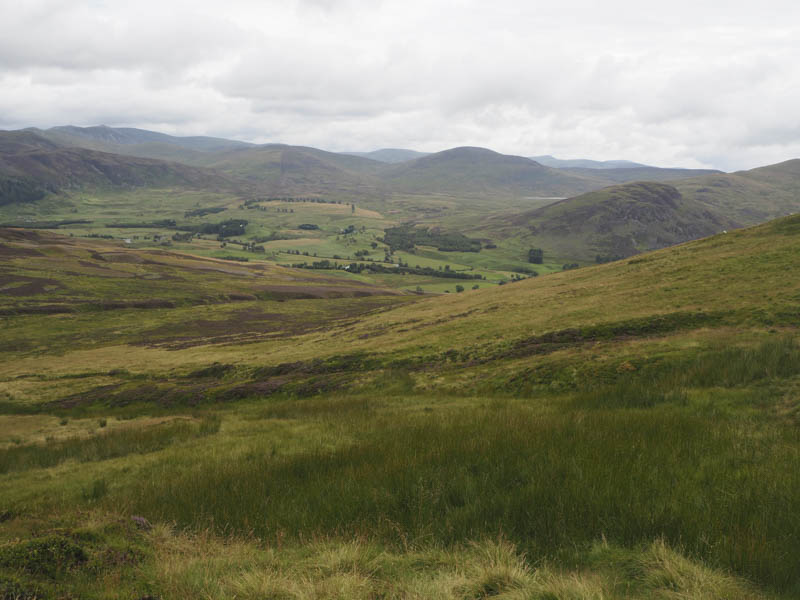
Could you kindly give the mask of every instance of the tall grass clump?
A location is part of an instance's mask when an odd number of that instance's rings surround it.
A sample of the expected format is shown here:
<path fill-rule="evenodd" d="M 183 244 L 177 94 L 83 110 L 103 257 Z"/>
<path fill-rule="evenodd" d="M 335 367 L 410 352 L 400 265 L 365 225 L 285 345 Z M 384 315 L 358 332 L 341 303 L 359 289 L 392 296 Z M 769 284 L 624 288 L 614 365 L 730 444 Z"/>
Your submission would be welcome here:
<path fill-rule="evenodd" d="M 683 365 L 683 379 L 687 385 L 702 387 L 720 386 L 729 387 L 748 384 L 767 379 L 783 379 L 800 374 L 800 347 L 792 336 L 781 336 L 766 341 L 753 348 L 729 348 L 705 354 Z"/>
<path fill-rule="evenodd" d="M 687 389 L 717 387 L 733 388 L 770 380 L 786 379 L 800 374 L 800 348 L 791 336 L 782 336 L 770 339 L 753 348 L 727 348 L 710 351 L 691 358 L 686 358 L 660 365 L 652 365 L 638 373 L 626 373 L 610 384 L 591 382 L 578 391 L 575 400 L 576 406 L 583 408 L 649 408 L 662 403 L 687 404 Z"/>
<path fill-rule="evenodd" d="M 202 418 L 198 423 L 182 420 L 149 427 L 134 427 L 114 430 L 84 438 L 77 437 L 37 444 L 24 445 L 0 449 L 0 473 L 40 468 L 52 467 L 71 459 L 80 462 L 98 461 L 125 456 L 129 454 L 155 452 L 179 441 L 214 433 L 219 430 L 219 417 Z"/>
<path fill-rule="evenodd" d="M 536 414 L 524 408 L 467 409 L 455 414 L 428 413 L 398 421 L 377 417 L 358 420 L 359 441 L 339 450 L 286 456 L 252 453 L 246 461 L 212 460 L 179 471 L 166 462 L 141 475 L 135 489 L 124 491 L 130 510 L 150 518 L 168 520 L 190 529 L 211 527 L 223 533 L 246 533 L 269 539 L 358 535 L 404 546 L 423 541 L 446 545 L 503 535 L 533 559 L 556 555 L 568 548 L 602 538 L 630 547 L 660 538 L 714 564 L 779 588 L 800 589 L 800 575 L 792 558 L 800 555 L 800 432 L 787 426 L 763 425 L 756 434 L 735 423 L 682 413 L 673 407 L 664 406 L 645 411 L 598 411 L 568 414 Z"/>

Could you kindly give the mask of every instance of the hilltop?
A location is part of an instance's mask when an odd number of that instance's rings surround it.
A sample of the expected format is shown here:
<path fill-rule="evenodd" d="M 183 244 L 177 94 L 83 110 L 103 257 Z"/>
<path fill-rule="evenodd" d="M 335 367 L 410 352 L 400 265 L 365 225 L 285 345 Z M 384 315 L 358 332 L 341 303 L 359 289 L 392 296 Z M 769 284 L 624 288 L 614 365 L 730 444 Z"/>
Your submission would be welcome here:
<path fill-rule="evenodd" d="M 273 144 L 210 154 L 203 160 L 204 165 L 248 181 L 263 193 L 275 196 L 322 196 L 339 199 L 355 198 L 364 199 L 381 195 L 381 181 L 377 176 L 383 163 L 365 158 L 323 151 L 314 148 Z"/>
<path fill-rule="evenodd" d="M 246 142 L 203 136 L 178 137 L 152 131 L 133 128 L 115 128 L 102 125 L 90 127 L 59 126 L 44 130 L 33 128 L 29 130 L 61 146 L 77 147 L 110 153 L 181 162 L 195 166 L 202 166 L 204 154 L 251 147 L 255 145 Z"/>
<path fill-rule="evenodd" d="M 385 170 L 383 176 L 388 184 L 399 191 L 418 193 L 422 192 L 475 195 L 502 195 L 556 196 L 601 187 L 602 183 L 587 177 L 576 176 L 543 166 L 524 157 L 503 155 L 485 148 L 463 147 L 447 150 L 395 165 Z"/>

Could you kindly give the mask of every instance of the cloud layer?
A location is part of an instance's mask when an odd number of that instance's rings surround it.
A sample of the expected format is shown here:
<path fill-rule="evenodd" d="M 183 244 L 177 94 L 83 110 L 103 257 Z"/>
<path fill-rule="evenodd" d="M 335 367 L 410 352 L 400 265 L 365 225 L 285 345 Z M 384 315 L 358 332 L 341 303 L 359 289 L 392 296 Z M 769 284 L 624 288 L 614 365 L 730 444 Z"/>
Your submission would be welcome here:
<path fill-rule="evenodd" d="M 207 134 L 261 142 L 278 141 L 337 150 L 369 150 L 381 147 L 404 147 L 432 151 L 459 145 L 478 145 L 517 155 L 553 154 L 560 157 L 625 158 L 662 165 L 711 166 L 733 171 L 800 156 L 800 5 L 790 1 L 728 2 L 724 9 L 678 0 L 657 9 L 634 0 L 548 2 L 455 0 L 385 0 L 203 1 L 77 2 L 66 0 L 0 1 L 0 128 L 100 124 L 151 128 L 180 135 Z"/>

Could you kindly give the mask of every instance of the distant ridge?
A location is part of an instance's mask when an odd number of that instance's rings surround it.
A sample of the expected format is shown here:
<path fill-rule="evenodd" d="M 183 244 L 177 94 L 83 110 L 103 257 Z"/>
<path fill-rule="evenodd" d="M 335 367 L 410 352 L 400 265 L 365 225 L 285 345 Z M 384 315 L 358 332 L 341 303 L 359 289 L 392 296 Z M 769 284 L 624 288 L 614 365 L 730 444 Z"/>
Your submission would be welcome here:
<path fill-rule="evenodd" d="M 431 154 L 407 149 L 402 149 L 386 148 L 368 152 L 344 152 L 344 154 L 362 157 L 386 163 L 399 163 L 423 157 Z"/>
<path fill-rule="evenodd" d="M 618 160 L 598 161 L 587 159 L 559 159 L 549 155 L 529 157 L 529 158 L 543 165 L 554 168 L 574 168 L 597 169 L 615 169 L 626 168 L 649 167 L 651 166 L 626 160 Z"/>
<path fill-rule="evenodd" d="M 224 175 L 209 169 L 201 169 L 177 162 L 104 152 L 80 147 L 61 145 L 33 130 L 0 132 L 0 189 L 5 190 L 0 196 L 0 205 L 16 201 L 35 201 L 43 197 L 44 193 L 88 187 L 142 187 L 176 185 L 196 189 L 236 191 L 239 186 Z"/>
<path fill-rule="evenodd" d="M 290 196 L 323 196 L 339 200 L 382 201 L 395 194 L 446 195 L 455 198 L 480 198 L 493 201 L 508 198 L 571 197 L 613 185 L 639 181 L 671 182 L 685 198 L 696 199 L 743 224 L 756 223 L 797 210 L 800 172 L 795 161 L 755 170 L 730 174 L 710 170 L 668 169 L 646 166 L 630 161 L 562 161 L 549 156 L 526 157 L 502 154 L 485 148 L 460 147 L 429 154 L 407 149 L 387 148 L 366 153 L 336 153 L 308 147 L 279 144 L 257 144 L 206 136 L 179 137 L 141 129 L 109 126 L 78 127 L 70 125 L 50 128 L 0 132 L 0 152 L 7 154 L 56 152 L 59 156 L 52 169 L 24 157 L 6 158 L 5 177 L 14 179 L 14 188 L 36 186 L 42 190 L 78 186 L 84 181 L 100 182 L 121 176 L 126 185 L 145 185 L 157 181 L 196 186 L 207 180 L 211 189 L 236 187 L 256 194 Z M 97 158 L 95 167 L 87 168 L 87 154 L 78 157 L 80 149 L 108 154 Z M 169 162 L 169 167 L 139 161 L 136 167 L 125 156 Z M 191 172 L 181 167 L 204 168 Z M 546 164 L 559 164 L 559 169 Z"/>
<path fill-rule="evenodd" d="M 44 136 L 66 145 L 80 145 L 74 143 L 79 139 L 87 143 L 93 142 L 102 147 L 91 149 L 108 150 L 108 145 L 116 146 L 159 143 L 173 145 L 196 151 L 211 152 L 236 148 L 251 147 L 255 144 L 233 140 L 204 136 L 190 136 L 186 137 L 176 136 L 135 128 L 114 128 L 103 125 L 87 127 L 70 126 L 53 127 L 42 132 Z"/>
<path fill-rule="evenodd" d="M 544 195 L 565 196 L 603 187 L 604 183 L 594 179 L 549 168 L 522 156 L 505 155 L 485 148 L 475 147 L 458 147 L 394 165 L 384 171 L 383 179 L 391 188 L 404 192 L 418 193 L 423 191 L 477 196 L 484 195 Z"/>

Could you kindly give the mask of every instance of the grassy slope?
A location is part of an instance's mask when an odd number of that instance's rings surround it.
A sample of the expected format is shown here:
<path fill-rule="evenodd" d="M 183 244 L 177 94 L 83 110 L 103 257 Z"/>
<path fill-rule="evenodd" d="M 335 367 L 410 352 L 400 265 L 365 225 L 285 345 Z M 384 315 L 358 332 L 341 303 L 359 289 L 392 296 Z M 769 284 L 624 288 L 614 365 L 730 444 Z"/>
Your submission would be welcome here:
<path fill-rule="evenodd" d="M 754 224 L 796 212 L 798 208 L 798 186 L 800 186 L 800 160 L 791 160 L 779 164 L 725 175 L 713 175 L 676 182 L 675 185 L 684 197 L 704 203 L 727 215 L 738 222 L 748 225 Z"/>
<path fill-rule="evenodd" d="M 508 597 L 767 597 L 800 589 L 790 556 L 797 556 L 800 442 L 796 432 L 799 350 L 793 337 L 797 320 L 799 219 L 793 217 L 619 262 L 479 291 L 434 298 L 353 319 L 359 299 L 338 299 L 351 317 L 330 321 L 337 308 L 297 309 L 297 316 L 321 314 L 315 331 L 285 330 L 280 340 L 251 339 L 245 344 L 207 336 L 200 345 L 140 345 L 135 341 L 159 342 L 155 327 L 181 336 L 198 315 L 129 309 L 91 314 L 7 316 L 2 330 L 36 347 L 6 350 L 0 371 L 6 395 L 2 420 L 5 440 L 0 562 L 6 588 L 99 597 L 113 588 L 168 597 L 215 595 L 310 597 L 479 597 L 500 592 Z M 39 262 L 51 279 L 97 280 L 64 274 L 63 247 L 51 257 L 5 258 L 17 274 Z M 185 276 L 189 297 L 195 260 L 127 252 L 171 261 L 171 274 Z M 299 301 L 251 300 L 249 309 L 290 315 Z M 160 525 L 151 533 L 136 531 L 131 514 L 180 526 L 175 533 Z M 34 546 L 43 543 L 54 558 L 45 566 L 19 558 Z M 51 252 L 46 241 L 5 239 L 3 247 Z M 223 274 L 208 284 L 217 294 L 241 279 Z M 160 271 L 161 265 L 112 263 L 113 268 Z M 92 260 L 86 242 L 75 242 L 75 258 Z M 67 293 L 42 287 L 40 298 Z M 246 320 L 240 333 L 258 333 Z M 235 314 L 221 330 L 243 321 Z M 272 275 L 306 276 L 277 269 Z"/>
<path fill-rule="evenodd" d="M 704 204 L 684 198 L 672 185 L 656 183 L 631 183 L 607 188 L 565 200 L 506 219 L 511 228 L 529 228 L 531 246 L 546 248 L 549 253 L 591 261 L 597 256 L 622 258 L 640 252 L 676 244 L 738 227 L 736 222 Z"/>
<path fill-rule="evenodd" d="M 240 188 L 236 183 L 214 171 L 196 168 L 180 163 L 115 154 L 86 149 L 60 146 L 32 131 L 0 132 L 0 177 L 17 177 L 33 181 L 52 190 L 69 190 L 89 187 L 106 188 L 144 187 L 178 185 L 195 189 L 234 191 Z"/>
<path fill-rule="evenodd" d="M 542 166 L 526 158 L 502 155 L 486 149 L 465 147 L 455 148 L 389 167 L 385 170 L 384 179 L 391 187 L 405 193 L 441 193 L 472 196 L 491 196 L 500 198 L 510 196 L 541 196 L 568 195 L 604 186 L 601 177 L 582 175 L 578 176 Z"/>
<path fill-rule="evenodd" d="M 656 182 L 663 182 L 679 180 L 700 176 L 721 174 L 721 172 L 712 170 L 692 169 L 666 168 L 640 166 L 638 167 L 621 167 L 610 169 L 601 169 L 602 176 L 608 180 L 609 184 L 643 181 Z M 565 168 L 567 172 L 579 175 L 592 175 L 597 173 L 597 168 Z"/>
<path fill-rule="evenodd" d="M 614 186 L 545 206 L 514 214 L 496 214 L 485 220 L 483 224 L 472 229 L 472 234 L 505 240 L 504 246 L 514 239 L 521 248 L 543 247 L 547 255 L 562 262 L 591 261 L 598 255 L 605 257 L 626 256 L 639 251 L 662 247 L 744 225 L 751 225 L 793 213 L 798 209 L 798 191 L 800 184 L 800 161 L 794 160 L 775 165 L 731 174 L 717 173 L 673 181 L 668 185 L 637 182 Z M 663 200 L 669 196 L 675 196 L 671 202 Z"/>

